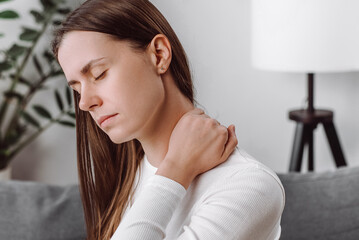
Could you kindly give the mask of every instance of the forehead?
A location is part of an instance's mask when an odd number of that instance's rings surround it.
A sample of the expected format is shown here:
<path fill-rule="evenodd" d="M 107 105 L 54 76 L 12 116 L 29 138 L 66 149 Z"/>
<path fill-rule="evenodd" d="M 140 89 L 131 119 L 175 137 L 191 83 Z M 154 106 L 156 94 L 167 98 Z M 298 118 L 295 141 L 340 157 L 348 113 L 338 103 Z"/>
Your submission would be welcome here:
<path fill-rule="evenodd" d="M 119 54 L 125 54 L 128 50 L 128 44 L 122 41 L 115 40 L 106 34 L 96 32 L 84 31 L 73 31 L 66 34 L 63 39 L 60 45 L 58 52 L 58 60 L 66 75 L 69 73 L 77 72 L 91 60 L 100 58 L 105 57 L 111 59 L 111 57 L 115 58 Z"/>
<path fill-rule="evenodd" d="M 61 43 L 59 48 L 58 55 L 59 59 L 63 59 L 70 56 L 74 57 L 75 56 L 91 56 L 91 54 L 96 54 L 102 51 L 106 51 L 110 46 L 114 45 L 114 41 L 107 35 L 102 33 L 85 31 L 73 31 L 66 34 L 65 35 Z"/>

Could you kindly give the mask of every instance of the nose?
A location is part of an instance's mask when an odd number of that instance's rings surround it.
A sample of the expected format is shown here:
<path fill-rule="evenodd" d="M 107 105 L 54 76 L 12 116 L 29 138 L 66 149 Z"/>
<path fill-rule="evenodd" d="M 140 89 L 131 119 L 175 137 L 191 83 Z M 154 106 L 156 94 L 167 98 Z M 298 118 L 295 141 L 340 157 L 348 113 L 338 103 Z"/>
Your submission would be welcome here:
<path fill-rule="evenodd" d="M 102 100 L 101 99 L 94 89 L 89 88 L 85 88 L 85 86 L 82 86 L 81 92 L 80 96 L 79 107 L 82 111 L 90 111 L 99 106 L 102 104 Z"/>

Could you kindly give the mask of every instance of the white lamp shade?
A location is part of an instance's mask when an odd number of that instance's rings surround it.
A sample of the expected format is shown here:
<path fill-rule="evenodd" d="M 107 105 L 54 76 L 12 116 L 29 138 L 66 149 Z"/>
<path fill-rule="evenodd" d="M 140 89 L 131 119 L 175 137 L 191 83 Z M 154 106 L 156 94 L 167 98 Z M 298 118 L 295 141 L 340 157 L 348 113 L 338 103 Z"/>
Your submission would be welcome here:
<path fill-rule="evenodd" d="M 330 72 L 353 71 L 359 70 L 359 0 L 251 0 L 252 40 L 252 63 L 255 68 L 267 70 L 295 72 Z"/>

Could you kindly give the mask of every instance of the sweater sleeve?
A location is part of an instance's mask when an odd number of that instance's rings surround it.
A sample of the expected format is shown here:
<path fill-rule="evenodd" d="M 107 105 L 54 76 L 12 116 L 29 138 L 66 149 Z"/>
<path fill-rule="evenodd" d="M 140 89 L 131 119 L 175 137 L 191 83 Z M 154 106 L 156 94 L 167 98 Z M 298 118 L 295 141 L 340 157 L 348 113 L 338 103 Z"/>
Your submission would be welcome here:
<path fill-rule="evenodd" d="M 167 224 L 169 223 L 174 212 L 181 200 L 186 195 L 186 189 L 180 184 L 168 178 L 158 175 L 154 175 L 149 180 L 126 216 L 121 222 L 111 239 L 112 240 L 157 240 L 165 238 L 165 232 Z"/>
<path fill-rule="evenodd" d="M 211 186 L 203 196 L 199 204 L 196 208 L 188 224 L 184 226 L 177 239 L 182 240 L 216 240 L 220 239 L 261 240 L 278 239 L 280 235 L 280 219 L 284 206 L 284 190 L 279 180 L 272 174 L 262 169 L 254 168 L 244 171 L 240 171 L 225 178 L 216 184 Z M 162 176 L 156 175 L 151 178 L 126 216 L 122 221 L 111 240 L 159 240 L 165 238 L 165 230 L 176 208 L 186 193 L 185 188 L 177 182 Z"/>

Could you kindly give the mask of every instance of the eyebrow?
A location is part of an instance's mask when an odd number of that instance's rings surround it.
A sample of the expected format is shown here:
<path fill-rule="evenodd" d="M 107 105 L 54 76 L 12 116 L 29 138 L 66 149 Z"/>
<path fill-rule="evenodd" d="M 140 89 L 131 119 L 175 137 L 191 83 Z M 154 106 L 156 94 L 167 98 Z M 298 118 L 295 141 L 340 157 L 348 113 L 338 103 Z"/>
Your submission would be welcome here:
<path fill-rule="evenodd" d="M 86 74 L 92 67 L 105 58 L 106 57 L 101 57 L 103 58 L 94 59 L 90 61 L 82 68 L 80 72 L 83 74 Z M 70 86 L 74 84 L 78 82 L 75 80 L 70 80 L 68 83 L 69 87 Z"/>

